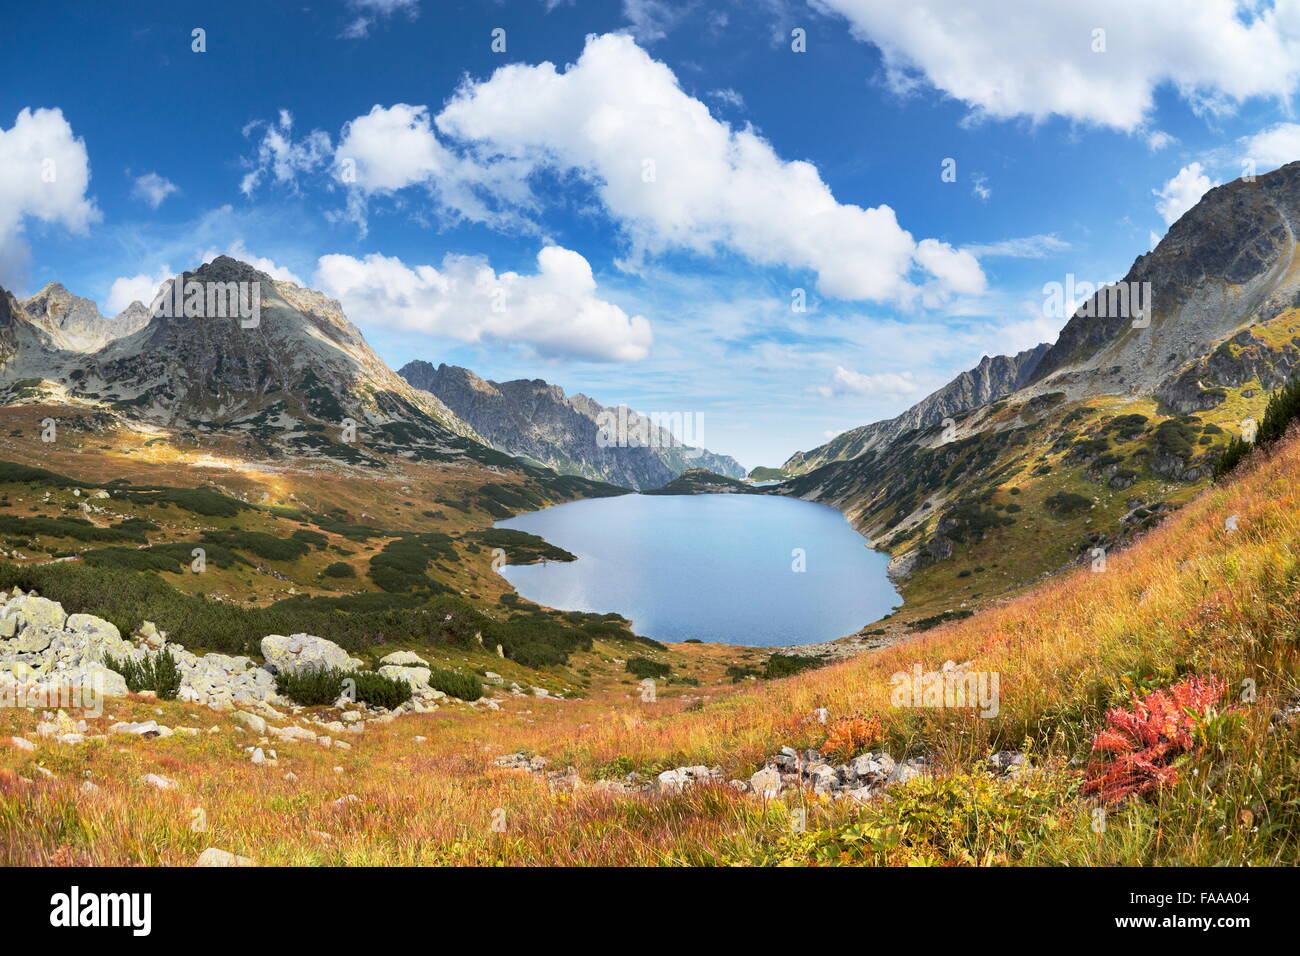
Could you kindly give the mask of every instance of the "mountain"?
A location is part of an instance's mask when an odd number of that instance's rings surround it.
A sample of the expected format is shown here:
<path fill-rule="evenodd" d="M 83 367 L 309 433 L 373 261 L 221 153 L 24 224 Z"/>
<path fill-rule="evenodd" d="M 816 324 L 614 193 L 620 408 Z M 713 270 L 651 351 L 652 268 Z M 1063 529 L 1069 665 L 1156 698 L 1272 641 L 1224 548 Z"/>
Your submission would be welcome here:
<path fill-rule="evenodd" d="M 114 340 L 133 333 L 149 322 L 149 310 L 141 303 L 135 302 L 115 318 L 104 317 L 91 300 L 71 294 L 59 283 L 50 283 L 35 295 L 16 304 L 24 317 L 35 327 L 47 333 L 51 346 L 59 349 L 80 352 L 94 352 Z"/>
<path fill-rule="evenodd" d="M 582 393 L 567 396 L 562 388 L 539 379 L 502 382 L 486 381 L 465 368 L 412 361 L 398 371 L 413 386 L 432 394 L 499 450 L 538 462 L 559 472 L 597 479 L 640 490 L 659 488 L 689 469 L 704 469 L 727 477 L 744 478 L 744 469 L 730 457 L 683 445 L 666 429 L 628 409 L 604 407 Z M 620 414 L 630 434 L 639 435 L 636 445 L 619 446 L 600 442 L 601 422 L 619 419 Z"/>
<path fill-rule="evenodd" d="M 276 280 L 246 264 L 223 255 L 180 278 L 209 289 L 244 282 L 250 304 L 255 286 L 261 301 L 257 319 L 188 317 L 181 308 L 154 314 L 137 302 L 114 321 L 104 319 L 90 303 L 53 284 L 23 302 L 4 294 L 6 308 L 0 315 L 0 397 L 16 398 L 16 389 L 35 397 L 108 413 L 121 418 L 203 434 L 220 433 L 241 437 L 246 447 L 275 455 L 317 456 L 352 462 L 373 461 L 374 453 L 443 461 L 482 451 L 477 434 L 435 397 L 412 387 L 378 358 L 335 300 L 291 283 Z"/>
<path fill-rule="evenodd" d="M 799 473 L 775 490 L 836 506 L 893 558 L 891 572 L 902 588 L 910 615 L 945 609 L 1006 594 L 1075 561 L 1101 560 L 1120 543 L 1146 531 L 1203 487 L 1228 441 L 1261 415 L 1266 395 L 1300 370 L 1300 268 L 1295 251 L 1300 215 L 1300 162 L 1252 180 L 1239 180 L 1211 190 L 1175 224 L 1154 250 L 1139 257 L 1121 282 L 1090 293 L 1070 316 L 1055 343 L 1010 357 L 988 358 L 895 419 L 855 428 L 819 448 L 793 456 L 784 470 Z"/>
<path fill-rule="evenodd" d="M 827 443 L 808 452 L 796 452 L 780 469 L 788 474 L 800 474 L 833 461 L 855 458 L 877 446 L 886 446 L 904 432 L 939 424 L 945 419 L 993 401 L 1019 389 L 1027 382 L 1050 347 L 1045 343 L 1011 356 L 984 357 L 976 367 L 964 372 L 895 418 L 855 428 L 842 433 Z"/>

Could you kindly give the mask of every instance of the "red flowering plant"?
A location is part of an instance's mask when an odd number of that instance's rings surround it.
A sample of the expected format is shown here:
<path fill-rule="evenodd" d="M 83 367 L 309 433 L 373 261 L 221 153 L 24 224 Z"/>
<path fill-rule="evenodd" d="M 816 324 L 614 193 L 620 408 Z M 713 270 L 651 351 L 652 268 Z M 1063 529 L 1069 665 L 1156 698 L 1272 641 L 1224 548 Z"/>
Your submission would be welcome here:
<path fill-rule="evenodd" d="M 1115 804 L 1132 795 L 1145 796 L 1176 780 L 1178 771 L 1174 760 L 1194 748 L 1193 731 L 1197 724 L 1222 697 L 1227 685 L 1223 680 L 1193 676 L 1166 689 L 1153 691 L 1140 699 L 1134 692 L 1130 708 L 1116 707 L 1108 710 L 1105 719 L 1106 725 L 1093 739 L 1093 752 L 1097 756 L 1087 769 L 1083 792 L 1097 795 L 1105 804 Z"/>

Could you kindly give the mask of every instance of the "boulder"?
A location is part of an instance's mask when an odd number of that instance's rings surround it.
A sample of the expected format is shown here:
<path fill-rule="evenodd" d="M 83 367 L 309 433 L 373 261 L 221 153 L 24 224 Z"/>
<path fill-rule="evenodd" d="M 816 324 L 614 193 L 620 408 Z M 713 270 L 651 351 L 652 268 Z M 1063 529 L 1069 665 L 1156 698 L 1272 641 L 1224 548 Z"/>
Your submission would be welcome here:
<path fill-rule="evenodd" d="M 774 766 L 767 766 L 752 775 L 749 781 L 749 786 L 756 795 L 766 798 L 774 798 L 779 795 L 782 789 L 782 783 L 779 771 Z"/>
<path fill-rule="evenodd" d="M 254 865 L 253 858 L 239 856 L 233 853 L 214 847 L 209 847 L 202 852 L 194 865 L 198 867 L 250 867 Z"/>
<path fill-rule="evenodd" d="M 261 640 L 260 649 L 268 669 L 275 673 L 298 673 L 308 670 L 333 667 L 345 670 L 356 670 L 362 666 L 362 661 L 351 657 L 338 645 L 331 641 L 304 633 L 287 636 L 269 635 Z"/>
<path fill-rule="evenodd" d="M 260 716 L 244 711 L 236 711 L 231 718 L 234 723 L 255 734 L 259 735 L 263 735 L 267 733 L 267 724 L 265 719 Z"/>
<path fill-rule="evenodd" d="M 402 680 L 408 683 L 414 691 L 429 688 L 429 679 L 431 672 L 430 667 L 386 665 L 379 668 L 377 673 L 394 680 Z"/>
<path fill-rule="evenodd" d="M 380 665 L 390 665 L 402 667 L 414 666 L 428 668 L 430 663 L 413 652 L 407 651 L 397 651 L 387 655 L 380 660 Z"/>

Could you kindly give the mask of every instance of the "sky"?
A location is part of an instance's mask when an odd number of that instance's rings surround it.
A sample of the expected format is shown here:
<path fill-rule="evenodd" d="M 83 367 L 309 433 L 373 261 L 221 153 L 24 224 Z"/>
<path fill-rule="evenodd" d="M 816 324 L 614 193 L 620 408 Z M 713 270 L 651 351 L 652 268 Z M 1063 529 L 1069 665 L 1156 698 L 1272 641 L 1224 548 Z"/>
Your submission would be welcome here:
<path fill-rule="evenodd" d="M 342 0 L 312 3 L 166 0 L 95 4 L 49 1 L 10 8 L 0 40 L 0 284 L 23 297 L 56 280 L 113 316 L 136 299 L 148 303 L 164 278 L 224 253 L 333 296 L 393 368 L 415 359 L 463 365 L 490 379 L 542 378 L 607 404 L 689 417 L 702 444 L 750 466 L 774 465 L 849 428 L 898 413 L 982 358 L 1053 341 L 1065 321 L 1046 285 L 1118 280 L 1208 188 L 1299 159 L 1300 0 L 907 0 Z"/>

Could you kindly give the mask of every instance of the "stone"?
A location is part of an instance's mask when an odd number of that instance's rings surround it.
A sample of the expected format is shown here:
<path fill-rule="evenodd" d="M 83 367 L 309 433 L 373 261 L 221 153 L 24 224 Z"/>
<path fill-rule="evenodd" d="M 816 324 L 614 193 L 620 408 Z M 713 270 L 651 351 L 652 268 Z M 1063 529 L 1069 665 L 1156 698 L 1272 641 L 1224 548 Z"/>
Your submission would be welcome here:
<path fill-rule="evenodd" d="M 198 867 L 250 867 L 254 865 L 253 858 L 239 856 L 233 853 L 214 847 L 209 847 L 202 852 L 194 865 Z"/>
<path fill-rule="evenodd" d="M 176 789 L 177 785 L 175 781 L 164 776 L 152 773 L 140 776 L 139 780 L 142 784 L 156 788 L 160 790 L 169 790 Z"/>
<path fill-rule="evenodd" d="M 170 735 L 170 729 L 160 726 L 155 719 L 136 723 L 119 722 L 112 725 L 108 729 L 110 734 L 133 734 L 149 739 L 156 737 Z"/>
<path fill-rule="evenodd" d="M 778 797 L 782 789 L 782 782 L 779 772 L 772 766 L 767 766 L 752 775 L 749 781 L 749 786 L 753 793 L 768 799 Z"/>
<path fill-rule="evenodd" d="M 406 682 L 415 690 L 428 688 L 431 671 L 428 667 L 386 665 L 379 668 L 378 673 L 392 680 L 402 680 Z"/>
<path fill-rule="evenodd" d="M 255 734 L 261 735 L 267 733 L 267 722 L 261 716 L 244 711 L 236 711 L 231 716 L 231 720 L 238 725 Z"/>
<path fill-rule="evenodd" d="M 331 641 L 304 633 L 286 636 L 268 635 L 261 640 L 260 649 L 268 669 L 275 673 L 299 673 L 308 670 L 332 667 L 348 670 L 355 670 L 363 666 L 361 661 L 348 655 L 340 646 Z"/>
<path fill-rule="evenodd" d="M 12 736 L 11 740 L 13 744 L 17 749 L 32 752 L 36 749 L 36 745 L 27 739 L 17 736 Z"/>
<path fill-rule="evenodd" d="M 430 667 L 429 662 L 413 652 L 407 651 L 397 651 L 387 655 L 380 660 L 380 665 L 389 665 L 405 667 L 410 666 L 416 666 L 426 668 Z"/>

